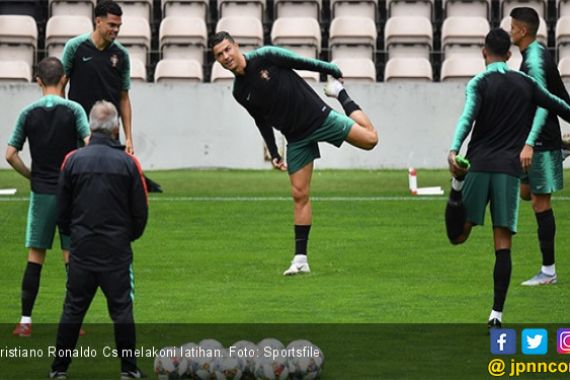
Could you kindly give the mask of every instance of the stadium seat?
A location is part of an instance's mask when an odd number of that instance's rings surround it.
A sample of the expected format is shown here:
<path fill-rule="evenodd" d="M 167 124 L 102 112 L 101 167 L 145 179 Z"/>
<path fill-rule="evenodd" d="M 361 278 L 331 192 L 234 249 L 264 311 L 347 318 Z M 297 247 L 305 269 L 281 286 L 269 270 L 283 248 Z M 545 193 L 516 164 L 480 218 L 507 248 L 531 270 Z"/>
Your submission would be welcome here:
<path fill-rule="evenodd" d="M 216 60 L 212 65 L 211 80 L 212 83 L 216 83 L 231 84 L 235 77 L 233 73 L 228 70 L 224 69 Z"/>
<path fill-rule="evenodd" d="M 488 19 L 490 18 L 491 0 L 443 0 L 443 7 L 444 17 L 460 16 L 461 17 L 482 17 Z"/>
<path fill-rule="evenodd" d="M 425 17 L 431 21 L 432 19 L 434 4 L 434 0 L 386 0 L 386 4 L 387 12 L 388 17 L 401 16 L 412 16 Z"/>
<path fill-rule="evenodd" d="M 415 82 L 431 82 L 433 77 L 432 67 L 429 60 L 422 58 L 393 58 L 388 61 L 385 67 L 384 80 L 386 82 L 394 82 L 396 81 L 401 82 L 405 81 L 406 82 L 410 81 Z"/>
<path fill-rule="evenodd" d="M 53 16 L 48 20 L 46 28 L 46 36 L 45 45 L 48 56 L 53 56 L 61 59 L 65 43 L 70 39 L 79 35 L 91 32 L 93 28 L 92 20 L 85 16 L 63 16 Z"/>
<path fill-rule="evenodd" d="M 196 60 L 186 60 L 166 59 L 158 62 L 155 71 L 155 82 L 159 83 L 170 82 L 168 83 L 185 82 L 201 82 L 203 78 L 202 66 Z"/>
<path fill-rule="evenodd" d="M 130 61 L 130 75 L 131 81 L 142 82 L 146 82 L 147 74 L 146 67 L 143 62 L 135 58 L 131 58 Z"/>
<path fill-rule="evenodd" d="M 208 0 L 161 0 L 162 10 L 162 14 L 163 18 L 171 16 L 190 17 L 197 17 L 202 18 L 205 22 L 207 19 L 207 15 L 209 4 Z"/>
<path fill-rule="evenodd" d="M 389 55 L 389 59 L 400 57 L 410 57 L 423 58 L 429 60 L 431 50 L 433 45 L 432 32 L 432 24 L 427 18 L 419 16 L 396 16 L 388 19 L 385 26 L 385 47 Z"/>
<path fill-rule="evenodd" d="M 481 50 L 484 45 L 485 36 L 490 30 L 489 22 L 485 18 L 477 17 L 449 17 L 444 20 L 442 27 L 442 39 L 441 46 L 446 59 L 456 55 L 469 56 L 481 58 Z"/>
<path fill-rule="evenodd" d="M 258 47 L 263 44 L 263 27 L 261 21 L 254 17 L 245 17 L 233 16 L 231 17 L 224 17 L 219 20 L 216 26 L 216 33 L 220 31 L 226 31 L 231 34 L 234 39 L 241 47 L 245 47 L 247 52 L 247 48 Z"/>
<path fill-rule="evenodd" d="M 555 36 L 556 42 L 556 49 L 558 56 L 558 60 L 565 58 L 570 57 L 570 16 L 564 16 L 557 21 L 556 28 Z"/>
<path fill-rule="evenodd" d="M 0 83 L 5 82 L 31 82 L 32 78 L 32 71 L 30 66 L 26 62 L 22 61 L 0 61 Z"/>
<path fill-rule="evenodd" d="M 312 83 L 318 83 L 320 80 L 320 73 L 311 71 L 303 70 L 294 70 L 298 75 L 306 81 Z"/>
<path fill-rule="evenodd" d="M 162 59 L 195 59 L 202 65 L 204 61 L 204 52 L 207 46 L 207 31 L 206 24 L 203 19 L 195 17 L 186 17 L 170 16 L 163 19 L 160 25 L 159 38 L 159 48 L 162 55 Z"/>
<path fill-rule="evenodd" d="M 37 47 L 37 42 L 38 32 L 35 20 L 31 16 L 21 15 L 0 15 L 0 61 L 24 61 L 30 68 L 35 64 L 35 55 Z"/>
<path fill-rule="evenodd" d="M 557 15 L 557 19 L 565 16 L 570 16 L 570 0 L 556 0 Z"/>
<path fill-rule="evenodd" d="M 536 10 L 540 18 L 545 18 L 546 14 L 547 4 L 547 0 L 499 0 L 502 18 L 506 17 L 510 15 L 511 10 L 517 7 L 530 7 Z"/>
<path fill-rule="evenodd" d="M 145 19 L 148 23 L 152 20 L 153 8 L 153 0 L 115 0 L 120 6 L 123 12 L 123 17 L 141 17 Z"/>
<path fill-rule="evenodd" d="M 378 9 L 378 0 L 330 0 L 331 14 L 331 18 L 346 16 L 367 17 L 375 21 L 377 20 Z"/>
<path fill-rule="evenodd" d="M 514 45 L 512 45 L 510 50 L 511 54 L 511 56 L 507 62 L 507 64 L 511 70 L 514 70 L 519 71 L 522 61 L 522 56 L 519 49 Z"/>
<path fill-rule="evenodd" d="M 364 58 L 374 60 L 375 56 L 377 32 L 375 22 L 368 18 L 362 17 L 350 17 L 346 16 L 333 19 L 330 26 L 329 37 L 329 48 L 332 61 L 340 58 Z"/>
<path fill-rule="evenodd" d="M 49 0 L 49 13 L 50 17 L 57 15 L 68 15 L 85 16 L 93 20 L 93 11 L 96 4 L 96 0 Z"/>
<path fill-rule="evenodd" d="M 274 5 L 274 18 L 289 17 L 311 17 L 317 20 L 320 20 L 320 14 L 322 7 L 322 0 L 275 0 Z"/>
<path fill-rule="evenodd" d="M 276 19 L 272 25 L 271 38 L 272 44 L 282 46 L 291 49 L 301 55 L 312 58 L 316 58 L 320 52 L 321 46 L 321 32 L 319 23 L 313 18 L 306 17 L 302 18 L 288 17 Z"/>
<path fill-rule="evenodd" d="M 0 0 L 0 15 L 24 15 L 29 16 L 35 19 L 36 21 L 41 22 L 45 21 L 43 9 L 44 5 L 42 1 L 34 0 Z"/>
<path fill-rule="evenodd" d="M 219 17 L 233 17 L 231 16 L 242 17 L 246 16 L 249 17 L 254 17 L 262 21 L 265 13 L 266 5 L 266 0 L 218 0 L 218 13 Z"/>
<path fill-rule="evenodd" d="M 485 63 L 483 58 L 455 56 L 444 60 L 441 67 L 441 73 L 440 77 L 442 82 L 456 81 L 461 82 L 466 82 L 476 75 L 484 71 L 485 69 Z"/>
<path fill-rule="evenodd" d="M 568 58 L 563 58 L 559 61 L 558 65 L 558 69 L 560 73 L 562 80 L 566 81 L 570 80 L 570 58 L 566 57 Z"/>
<path fill-rule="evenodd" d="M 366 58 L 340 58 L 333 61 L 342 71 L 345 82 L 363 82 L 367 83 L 376 81 L 376 69 L 373 61 Z"/>
<path fill-rule="evenodd" d="M 121 29 L 117 39 L 122 44 L 128 49 L 130 55 L 134 58 L 138 59 L 146 65 L 148 65 L 148 57 L 150 52 L 151 42 L 151 30 L 148 21 L 142 17 L 135 17 L 123 16 Z"/>

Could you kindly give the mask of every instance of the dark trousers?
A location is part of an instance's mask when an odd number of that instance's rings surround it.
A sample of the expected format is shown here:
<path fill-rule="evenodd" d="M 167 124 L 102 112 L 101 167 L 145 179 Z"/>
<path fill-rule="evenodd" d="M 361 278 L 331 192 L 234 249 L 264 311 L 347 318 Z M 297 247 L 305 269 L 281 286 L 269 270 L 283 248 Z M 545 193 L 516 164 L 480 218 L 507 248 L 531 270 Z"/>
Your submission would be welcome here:
<path fill-rule="evenodd" d="M 75 349 L 83 319 L 99 286 L 106 297 L 108 310 L 114 325 L 114 331 L 116 347 L 121 361 L 121 371 L 135 371 L 137 367 L 134 352 L 136 342 L 133 312 L 133 292 L 132 273 L 130 267 L 109 272 L 97 272 L 79 268 L 75 265 L 70 265 L 67 282 L 67 289 L 63 312 L 59 323 L 56 344 L 56 356 L 52 364 L 52 371 L 66 371 L 72 359 L 64 355 L 59 356 L 59 352 L 69 352 Z"/>

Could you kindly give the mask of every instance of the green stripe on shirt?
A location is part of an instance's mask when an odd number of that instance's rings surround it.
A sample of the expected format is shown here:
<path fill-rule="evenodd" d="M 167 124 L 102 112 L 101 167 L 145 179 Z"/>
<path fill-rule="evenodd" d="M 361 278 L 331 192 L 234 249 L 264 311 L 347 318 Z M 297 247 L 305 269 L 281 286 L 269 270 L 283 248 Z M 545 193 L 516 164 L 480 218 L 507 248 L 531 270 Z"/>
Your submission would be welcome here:
<path fill-rule="evenodd" d="M 64 48 L 61 61 L 62 61 L 64 67 L 64 71 L 67 76 L 69 76 L 73 70 L 73 63 L 74 57 L 79 46 L 87 40 L 90 40 L 91 36 L 91 32 L 83 34 L 73 38 L 67 41 Z"/>
<path fill-rule="evenodd" d="M 547 86 L 544 69 L 543 54 L 544 53 L 542 45 L 537 41 L 535 41 L 527 47 L 526 62 L 528 69 L 528 75 L 534 79 L 537 83 L 546 88 Z M 526 144 L 533 146 L 540 134 L 535 132 L 539 126 L 541 130 L 548 118 L 548 111 L 542 107 L 537 107 L 531 130 L 527 139 Z"/>
<path fill-rule="evenodd" d="M 278 66 L 294 69 L 302 70 L 306 70 L 325 73 L 338 79 L 342 74 L 338 66 L 332 63 L 305 57 L 299 55 L 290 50 L 275 46 L 265 46 L 255 50 L 244 54 L 247 60 L 258 57 L 263 57 L 268 59 Z"/>

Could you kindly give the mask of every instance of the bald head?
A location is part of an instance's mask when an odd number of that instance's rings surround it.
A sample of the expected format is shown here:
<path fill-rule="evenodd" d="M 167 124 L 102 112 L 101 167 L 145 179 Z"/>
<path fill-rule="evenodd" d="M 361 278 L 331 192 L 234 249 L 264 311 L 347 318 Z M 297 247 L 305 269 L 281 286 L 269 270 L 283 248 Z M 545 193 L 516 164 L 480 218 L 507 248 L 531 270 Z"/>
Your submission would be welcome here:
<path fill-rule="evenodd" d="M 118 132 L 119 126 L 119 119 L 117 110 L 113 104 L 107 101 L 97 101 L 92 108 L 90 112 L 89 119 L 90 128 L 93 133 L 95 132 L 102 133 L 111 137 L 115 137 Z"/>

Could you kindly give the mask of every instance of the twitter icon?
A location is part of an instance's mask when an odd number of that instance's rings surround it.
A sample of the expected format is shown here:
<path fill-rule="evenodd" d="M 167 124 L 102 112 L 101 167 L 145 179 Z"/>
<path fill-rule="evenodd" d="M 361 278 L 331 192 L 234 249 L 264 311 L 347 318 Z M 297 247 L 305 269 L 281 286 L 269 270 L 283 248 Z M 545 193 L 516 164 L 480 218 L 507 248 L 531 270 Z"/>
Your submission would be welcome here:
<path fill-rule="evenodd" d="M 522 353 L 528 355 L 545 355 L 548 350 L 548 334 L 547 330 L 543 329 L 523 329 L 521 336 L 521 340 Z"/>

